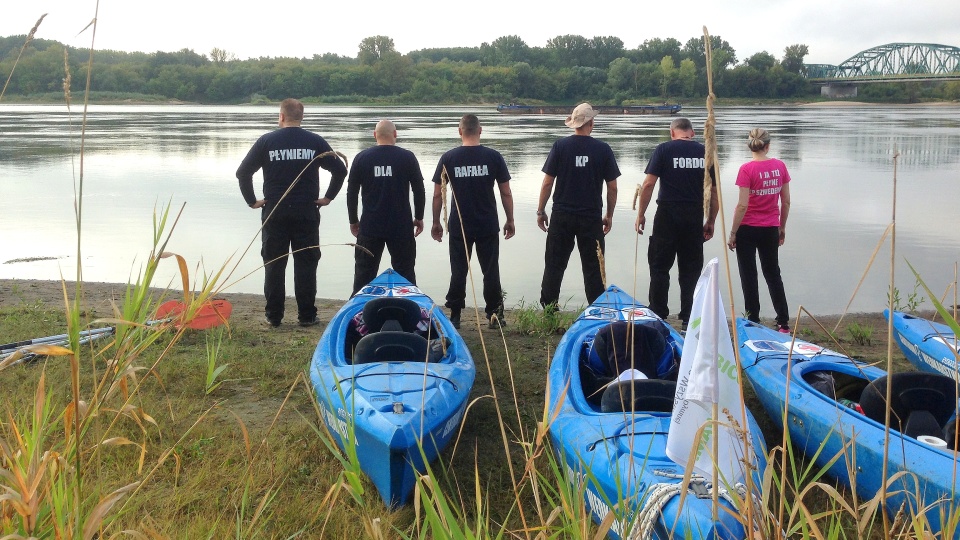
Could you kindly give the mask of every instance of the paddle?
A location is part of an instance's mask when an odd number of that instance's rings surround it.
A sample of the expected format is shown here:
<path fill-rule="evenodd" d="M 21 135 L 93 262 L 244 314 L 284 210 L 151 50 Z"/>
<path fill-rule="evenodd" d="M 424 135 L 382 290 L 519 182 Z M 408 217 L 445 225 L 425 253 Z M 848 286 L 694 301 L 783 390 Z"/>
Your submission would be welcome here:
<path fill-rule="evenodd" d="M 156 313 L 156 319 L 146 321 L 146 326 L 152 326 L 173 321 L 177 327 L 185 327 L 190 329 L 203 330 L 219 326 L 227 322 L 232 312 L 232 304 L 224 299 L 214 299 L 204 303 L 192 316 L 184 303 L 180 301 L 167 301 L 159 306 Z M 4 360 L 19 352 L 26 352 L 15 364 L 39 355 L 21 350 L 31 346 L 46 346 L 65 345 L 69 340 L 69 334 L 51 336 L 9 343 L 0 345 L 0 360 Z M 115 326 L 80 331 L 80 344 L 85 344 L 100 338 L 112 335 L 117 331 Z"/>

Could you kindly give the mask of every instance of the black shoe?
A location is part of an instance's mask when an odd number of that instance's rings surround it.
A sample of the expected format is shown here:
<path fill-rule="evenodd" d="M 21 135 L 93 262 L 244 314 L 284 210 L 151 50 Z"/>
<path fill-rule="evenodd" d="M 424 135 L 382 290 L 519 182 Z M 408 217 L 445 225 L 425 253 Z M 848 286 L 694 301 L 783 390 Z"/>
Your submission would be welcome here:
<path fill-rule="evenodd" d="M 461 325 L 461 310 L 451 310 L 450 319 L 452 324 L 455 329 L 460 329 Z"/>
<path fill-rule="evenodd" d="M 680 334 L 685 336 L 688 326 L 688 321 L 681 321 L 681 327 Z"/>
<path fill-rule="evenodd" d="M 265 316 L 264 319 L 264 323 L 273 328 L 277 328 L 281 325 L 281 321 L 280 320 L 276 320 L 270 319 L 271 318 Z"/>
<path fill-rule="evenodd" d="M 303 320 L 299 320 L 299 326 L 304 327 L 309 327 L 319 325 L 320 322 L 317 316 L 313 316 L 311 319 Z"/>

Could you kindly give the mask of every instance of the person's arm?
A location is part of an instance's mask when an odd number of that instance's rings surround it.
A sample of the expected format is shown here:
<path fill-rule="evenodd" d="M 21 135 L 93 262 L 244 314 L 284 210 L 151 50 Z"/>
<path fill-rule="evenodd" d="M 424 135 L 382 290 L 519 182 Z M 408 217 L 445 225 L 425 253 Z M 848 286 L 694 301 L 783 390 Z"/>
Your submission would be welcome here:
<path fill-rule="evenodd" d="M 736 235 L 749 204 L 750 192 L 749 187 L 739 187 L 739 197 L 731 227 L 729 239 L 727 244 L 730 250 L 736 250 Z"/>
<path fill-rule="evenodd" d="M 415 237 L 422 233 L 424 228 L 423 219 L 425 211 L 425 193 L 424 180 L 419 168 L 418 162 L 414 158 L 414 164 L 416 173 L 411 177 L 410 182 L 414 200 L 414 219 L 413 224 Z"/>
<path fill-rule="evenodd" d="M 346 197 L 348 216 L 351 234 L 355 237 L 357 237 L 359 230 L 358 206 L 359 200 L 360 182 L 359 173 L 355 174 L 357 170 L 356 163 L 354 161 L 354 167 L 351 171 L 347 183 L 347 192 Z"/>
<path fill-rule="evenodd" d="M 433 222 L 431 230 L 431 235 L 433 239 L 442 243 L 443 231 L 444 233 L 443 226 L 440 220 L 443 200 L 442 193 L 442 189 L 440 184 L 434 184 L 435 187 L 432 201 L 432 208 Z"/>
<path fill-rule="evenodd" d="M 331 173 L 331 179 L 327 189 L 323 198 L 317 201 L 318 206 L 325 206 L 337 196 L 342 188 L 344 181 L 347 176 L 347 169 L 345 164 L 337 156 L 328 156 L 320 160 L 320 166 L 325 170 Z M 327 201 L 322 204 L 321 201 Z"/>
<path fill-rule="evenodd" d="M 602 219 L 604 235 L 608 234 L 612 228 L 613 219 L 617 198 L 618 191 L 617 184 L 617 180 L 613 179 L 606 182 L 607 197 L 606 198 L 607 209 L 604 218 Z"/>
<path fill-rule="evenodd" d="M 515 234 L 514 209 L 512 191 L 508 181 L 498 184 L 502 204 L 506 218 L 503 230 L 505 240 L 512 238 Z"/>
<path fill-rule="evenodd" d="M 785 183 L 781 188 L 780 197 L 780 215 L 779 238 L 779 245 L 782 246 L 785 241 L 785 231 L 791 203 L 790 198 L 789 183 Z"/>
<path fill-rule="evenodd" d="M 704 239 L 706 241 L 710 240 L 714 235 L 715 223 L 716 217 L 719 211 L 719 203 L 716 185 L 712 185 L 711 188 L 711 195 L 709 211 L 707 220 L 703 227 Z"/>
<path fill-rule="evenodd" d="M 651 174 L 647 174 L 641 186 L 639 206 L 638 213 L 635 224 L 635 229 L 639 234 L 643 235 L 646 220 L 645 213 L 653 197 L 654 188 L 658 179 L 657 175 Z"/>
<path fill-rule="evenodd" d="M 263 199 L 257 199 L 253 185 L 253 176 L 256 171 L 260 170 L 261 166 L 258 158 L 259 154 L 259 141 L 257 141 L 249 151 L 242 161 L 236 172 L 236 176 L 238 180 L 241 193 L 248 206 L 255 209 L 263 206 L 267 202 Z"/>
<path fill-rule="evenodd" d="M 549 219 L 545 210 L 546 205 L 550 197 L 555 179 L 555 177 L 545 173 L 537 206 L 537 222 L 540 229 L 547 232 L 549 225 Z"/>

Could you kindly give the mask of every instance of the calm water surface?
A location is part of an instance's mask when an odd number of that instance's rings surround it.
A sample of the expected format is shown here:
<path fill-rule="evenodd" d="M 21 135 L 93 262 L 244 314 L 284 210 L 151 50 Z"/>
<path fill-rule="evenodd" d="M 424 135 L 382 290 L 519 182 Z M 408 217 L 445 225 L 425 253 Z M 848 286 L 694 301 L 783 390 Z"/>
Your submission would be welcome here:
<path fill-rule="evenodd" d="M 745 145 L 747 130 L 759 125 L 773 133 L 771 155 L 783 159 L 791 172 L 793 201 L 781 264 L 791 310 L 802 304 L 814 314 L 838 313 L 844 309 L 893 215 L 893 155 L 899 151 L 897 207 L 897 287 L 906 294 L 915 286 L 904 260 L 914 264 L 934 290 L 943 291 L 954 278 L 954 265 L 960 256 L 960 107 L 865 107 L 736 107 L 717 110 L 723 207 L 729 227 L 738 193 L 733 183 L 739 165 L 751 157 Z M 230 292 L 262 292 L 258 236 L 259 212 L 248 209 L 241 197 L 234 172 L 253 141 L 276 124 L 277 107 L 97 106 L 90 108 L 83 160 L 82 267 L 86 281 L 125 282 L 139 272 L 151 245 L 153 211 L 165 205 L 185 208 L 168 248 L 208 274 L 226 264 L 233 270 Z M 509 306 L 538 300 L 545 236 L 536 226 L 535 207 L 542 176 L 541 167 L 554 139 L 570 134 L 559 116 L 501 116 L 491 107 L 308 107 L 304 126 L 319 133 L 350 158 L 373 143 L 372 128 L 379 118 L 392 118 L 399 124 L 400 144 L 417 154 L 425 177 L 431 177 L 440 154 L 459 143 L 455 126 L 461 114 L 474 111 L 484 124 L 483 143 L 502 151 L 512 172 L 518 235 L 500 246 L 503 280 Z M 78 108 L 70 115 L 64 106 L 0 105 L 0 191 L 4 205 L 0 222 L 0 278 L 44 279 L 75 278 L 77 243 L 74 196 L 81 174 Z M 632 197 L 653 147 L 668 138 L 668 117 L 599 117 L 594 135 L 612 145 L 622 171 L 614 226 L 607 240 L 607 278 L 646 302 L 648 278 L 646 259 L 647 239 L 633 233 Z M 318 280 L 320 297 L 346 298 L 352 284 L 352 248 L 338 245 L 350 241 L 344 192 L 322 212 L 321 241 L 324 245 Z M 450 273 L 446 247 L 429 238 L 429 203 L 425 231 L 418 239 L 418 276 L 422 289 L 442 303 Z M 857 312 L 884 308 L 891 252 L 884 246 L 851 308 Z M 572 308 L 584 303 L 579 262 L 573 254 L 561 295 Z M 705 248 L 707 257 L 724 255 L 720 232 Z M 707 112 L 701 108 L 686 108 L 699 133 Z M 178 279 L 172 260 L 161 271 L 162 281 Z M 734 258 L 731 253 L 736 304 L 742 304 Z M 762 294 L 763 316 L 772 316 L 769 298 Z M 671 308 L 678 310 L 678 292 L 673 282 Z"/>

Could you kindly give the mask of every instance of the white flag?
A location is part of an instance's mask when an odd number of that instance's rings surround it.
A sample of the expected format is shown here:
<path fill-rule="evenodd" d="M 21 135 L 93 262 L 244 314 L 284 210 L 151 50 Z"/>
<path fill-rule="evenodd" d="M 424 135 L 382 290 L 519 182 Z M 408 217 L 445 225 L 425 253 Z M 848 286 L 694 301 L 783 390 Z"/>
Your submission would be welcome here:
<path fill-rule="evenodd" d="M 683 347 L 674 406 L 667 440 L 666 453 L 674 461 L 684 467 L 693 458 L 695 470 L 707 478 L 712 478 L 714 465 L 718 468 L 721 484 L 731 485 L 742 480 L 744 476 L 744 446 L 742 437 L 748 436 L 747 426 L 742 415 L 741 395 L 733 347 L 718 285 L 718 258 L 713 258 L 705 267 L 698 281 Z M 720 425 L 717 433 L 712 429 L 713 403 L 718 403 Z M 713 457 L 714 436 L 718 436 L 718 455 Z M 697 431 L 705 424 L 701 438 L 696 440 Z M 739 427 L 740 433 L 731 424 L 734 419 Z"/>

